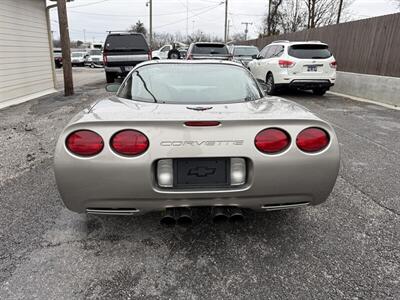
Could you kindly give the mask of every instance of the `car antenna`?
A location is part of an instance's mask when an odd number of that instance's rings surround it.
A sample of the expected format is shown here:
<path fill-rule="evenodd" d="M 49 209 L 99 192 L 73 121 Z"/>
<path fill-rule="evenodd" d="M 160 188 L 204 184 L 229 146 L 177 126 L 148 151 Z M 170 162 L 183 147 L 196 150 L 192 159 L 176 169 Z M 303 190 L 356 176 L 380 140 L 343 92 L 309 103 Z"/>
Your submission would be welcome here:
<path fill-rule="evenodd" d="M 138 70 L 134 71 L 136 72 L 138 77 L 139 77 L 143 84 L 145 89 L 146 89 L 146 90 L 152 97 L 155 103 L 158 103 L 157 99 L 155 97 L 150 91 L 147 86 L 146 83 L 141 75 L 140 75 Z"/>

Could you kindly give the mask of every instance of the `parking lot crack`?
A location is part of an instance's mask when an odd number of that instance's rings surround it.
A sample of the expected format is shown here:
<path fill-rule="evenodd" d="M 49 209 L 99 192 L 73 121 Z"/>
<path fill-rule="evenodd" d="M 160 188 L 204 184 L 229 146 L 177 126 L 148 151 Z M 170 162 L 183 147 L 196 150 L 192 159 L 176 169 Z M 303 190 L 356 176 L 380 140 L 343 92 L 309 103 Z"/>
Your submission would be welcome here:
<path fill-rule="evenodd" d="M 366 192 L 360 187 L 356 185 L 349 179 L 342 175 L 338 175 L 351 186 L 361 193 L 366 197 L 371 200 L 376 204 L 385 210 L 389 211 L 397 216 L 400 216 L 400 213 L 393 209 L 385 206 L 373 197 Z"/>

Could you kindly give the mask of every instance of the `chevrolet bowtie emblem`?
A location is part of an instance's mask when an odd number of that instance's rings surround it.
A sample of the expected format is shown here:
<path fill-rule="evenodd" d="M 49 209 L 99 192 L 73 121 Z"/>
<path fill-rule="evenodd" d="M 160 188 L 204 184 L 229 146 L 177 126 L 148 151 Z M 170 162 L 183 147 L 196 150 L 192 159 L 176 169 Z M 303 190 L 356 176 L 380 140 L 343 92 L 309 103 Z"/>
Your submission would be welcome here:
<path fill-rule="evenodd" d="M 188 175 L 189 176 L 206 177 L 209 175 L 214 175 L 216 171 L 216 169 L 215 168 L 201 167 L 197 167 L 189 170 Z"/>

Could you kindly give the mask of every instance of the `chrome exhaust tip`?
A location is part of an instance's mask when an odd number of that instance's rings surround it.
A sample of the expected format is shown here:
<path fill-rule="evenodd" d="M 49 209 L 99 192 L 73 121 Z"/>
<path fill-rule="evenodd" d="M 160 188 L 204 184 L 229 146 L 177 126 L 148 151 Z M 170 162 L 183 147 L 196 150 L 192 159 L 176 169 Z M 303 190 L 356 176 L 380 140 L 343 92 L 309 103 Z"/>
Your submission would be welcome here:
<path fill-rule="evenodd" d="M 176 209 L 177 215 L 177 224 L 183 226 L 187 226 L 191 225 L 193 221 L 192 216 L 192 212 L 190 208 L 178 208 Z"/>
<path fill-rule="evenodd" d="M 238 207 L 232 207 L 228 209 L 229 221 L 233 223 L 240 223 L 244 221 L 244 217 L 242 209 L 241 209 Z"/>
<path fill-rule="evenodd" d="M 171 227 L 175 226 L 176 222 L 175 214 L 175 210 L 172 208 L 167 208 L 166 210 L 162 212 L 162 217 L 160 221 L 160 224 L 167 227 Z"/>
<path fill-rule="evenodd" d="M 224 207 L 213 207 L 212 210 L 213 222 L 216 224 L 220 224 L 225 222 L 228 220 L 227 209 Z"/>

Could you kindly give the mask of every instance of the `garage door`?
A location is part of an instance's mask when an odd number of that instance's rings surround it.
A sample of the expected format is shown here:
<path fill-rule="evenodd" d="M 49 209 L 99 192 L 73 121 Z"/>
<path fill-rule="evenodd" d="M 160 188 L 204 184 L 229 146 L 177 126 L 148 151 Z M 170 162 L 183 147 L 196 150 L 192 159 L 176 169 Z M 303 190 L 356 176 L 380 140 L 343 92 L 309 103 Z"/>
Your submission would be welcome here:
<path fill-rule="evenodd" d="M 45 0 L 0 0 L 0 107 L 4 106 L 8 103 L 12 102 L 14 103 L 26 100 L 54 91 L 54 86 L 52 74 L 51 56 L 49 46 L 45 8 Z"/>

